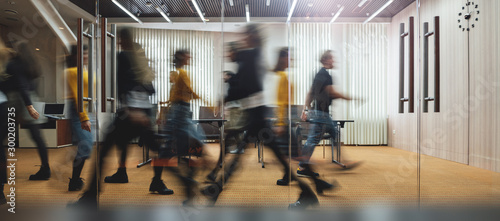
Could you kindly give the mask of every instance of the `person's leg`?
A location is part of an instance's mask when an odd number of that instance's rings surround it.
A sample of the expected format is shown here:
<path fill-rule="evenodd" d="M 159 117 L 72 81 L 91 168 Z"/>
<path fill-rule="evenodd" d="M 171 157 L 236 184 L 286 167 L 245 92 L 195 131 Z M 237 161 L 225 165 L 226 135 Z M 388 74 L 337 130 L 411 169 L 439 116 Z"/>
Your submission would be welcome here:
<path fill-rule="evenodd" d="M 41 161 L 41 167 L 39 171 L 35 174 L 30 176 L 29 179 L 32 180 L 47 180 L 50 178 L 51 174 L 50 168 L 49 166 L 47 148 L 45 143 L 41 135 L 40 128 L 41 127 L 37 124 L 29 124 L 25 125 L 27 126 L 30 132 L 32 140 L 36 143 L 38 151 Z"/>
<path fill-rule="evenodd" d="M 118 140 L 116 144 L 121 153 L 120 152 L 119 166 L 117 172 L 110 176 L 106 176 L 104 180 L 105 183 L 127 183 L 129 182 L 128 177 L 126 170 L 126 160 L 128 153 L 128 142 L 126 143 L 119 141 Z"/>
<path fill-rule="evenodd" d="M 69 183 L 68 187 L 68 191 L 77 191 L 82 189 L 84 184 L 82 178 L 80 177 L 86 160 L 90 157 L 91 152 L 93 148 L 93 142 L 94 140 L 93 135 L 93 131 L 96 127 L 93 125 L 95 121 L 91 121 L 91 132 L 81 129 L 81 122 L 74 103 L 68 101 L 68 105 L 70 105 L 70 119 L 72 132 L 74 136 L 77 147 L 77 151 L 73 163 L 73 167 L 72 176 Z"/>
<path fill-rule="evenodd" d="M 5 103 L 1 103 L 3 104 L 0 104 L 0 205 L 5 204 L 7 201 L 3 192 L 5 182 L 6 184 L 7 182 L 7 166 L 6 153 L 3 144 L 4 139 L 6 138 L 8 133 L 7 120 L 7 111 Z"/>

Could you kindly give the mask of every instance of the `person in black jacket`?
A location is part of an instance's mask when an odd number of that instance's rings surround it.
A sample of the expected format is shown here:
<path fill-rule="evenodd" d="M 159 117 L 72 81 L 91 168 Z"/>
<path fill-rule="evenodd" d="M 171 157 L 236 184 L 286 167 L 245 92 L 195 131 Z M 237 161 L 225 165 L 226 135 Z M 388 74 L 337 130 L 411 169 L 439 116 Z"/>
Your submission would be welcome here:
<path fill-rule="evenodd" d="M 235 59 L 239 65 L 237 74 L 239 83 L 237 87 L 229 91 L 228 97 L 240 100 L 241 106 L 246 114 L 245 124 L 244 128 L 246 131 L 243 141 L 238 144 L 238 148 L 242 148 L 249 143 L 259 140 L 269 147 L 282 165 L 286 174 L 293 180 L 297 180 L 302 191 L 298 200 L 300 203 L 291 204 L 289 208 L 294 209 L 298 207 L 303 208 L 318 204 L 318 199 L 308 184 L 297 178 L 294 173 L 290 174 L 290 167 L 288 163 L 281 155 L 271 126 L 265 119 L 267 108 L 264 104 L 264 98 L 262 80 L 265 70 L 262 66 L 263 63 L 261 53 L 262 39 L 258 25 L 247 25 L 245 33 L 246 34 L 245 41 L 247 47 L 238 52 Z M 223 183 L 228 181 L 239 165 L 241 155 L 236 155 L 231 162 L 229 162 L 223 177 L 219 176 L 214 184 L 210 185 L 203 190 L 204 194 L 209 197 L 211 203 L 215 203 L 223 189 L 222 188 Z"/>
<path fill-rule="evenodd" d="M 7 164 L 6 153 L 3 147 L 3 140 L 7 137 L 8 133 L 8 115 L 7 96 L 0 89 L 0 205 L 5 204 L 7 201 L 3 192 L 4 186 L 7 182 Z M 5 67 L 13 52 L 10 48 L 5 47 L 3 42 L 0 38 L 0 88 L 7 87 L 3 84 L 10 76 L 5 73 Z"/>
<path fill-rule="evenodd" d="M 35 90 L 35 79 L 41 75 L 40 68 L 34 50 L 25 42 L 20 42 L 16 44 L 16 55 L 11 59 L 7 65 L 5 72 L 9 77 L 3 82 L 0 88 L 4 94 L 8 96 L 8 107 L 16 107 L 16 116 L 19 122 L 29 129 L 31 137 L 36 144 L 41 161 L 41 169 L 35 174 L 30 176 L 28 180 L 48 180 L 51 175 L 46 144 L 41 135 L 39 123 L 35 121 L 41 116 L 33 106 L 32 99 L 37 97 Z"/>
<path fill-rule="evenodd" d="M 155 92 L 151 82 L 154 80 L 154 74 L 147 64 L 147 60 L 144 53 L 138 44 L 133 43 L 132 32 L 129 28 L 125 28 L 119 31 L 119 40 L 122 50 L 118 56 L 118 94 L 121 106 L 117 112 L 117 116 L 109 128 L 99 154 L 98 164 L 89 186 L 77 203 L 71 205 L 79 205 L 83 204 L 92 205 L 96 205 L 98 195 L 100 191 L 98 188 L 100 179 L 96 176 L 102 172 L 103 160 L 108 154 L 112 146 L 116 144 L 123 153 L 131 140 L 139 136 L 145 137 L 144 141 L 152 150 L 159 149 L 159 145 L 154 138 L 154 133 L 151 128 L 150 112 L 152 107 L 148 97 Z M 165 185 L 156 187 L 160 191 L 168 191 Z"/>

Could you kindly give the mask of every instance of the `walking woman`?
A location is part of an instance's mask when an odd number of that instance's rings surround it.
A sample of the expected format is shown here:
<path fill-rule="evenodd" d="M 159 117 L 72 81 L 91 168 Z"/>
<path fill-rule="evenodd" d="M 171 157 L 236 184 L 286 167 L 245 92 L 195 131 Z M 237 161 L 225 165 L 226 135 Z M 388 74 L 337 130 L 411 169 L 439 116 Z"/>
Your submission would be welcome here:
<path fill-rule="evenodd" d="M 197 183 L 193 178 L 195 172 L 194 168 L 189 166 L 189 161 L 182 157 L 192 155 L 197 156 L 201 156 L 202 143 L 203 135 L 197 131 L 192 121 L 192 116 L 190 108 L 190 100 L 200 98 L 193 90 L 191 86 L 191 82 L 187 71 L 183 68 L 190 64 L 191 54 L 186 50 L 177 50 L 174 55 L 174 64 L 179 75 L 176 77 L 170 98 L 170 107 L 166 119 L 166 123 L 163 130 L 166 134 L 167 140 L 165 147 L 160 149 L 159 158 L 153 161 L 154 171 L 155 172 L 151 187 L 162 184 L 161 179 L 162 171 L 164 166 L 168 166 L 168 162 L 176 155 L 178 158 L 178 168 L 168 167 L 184 184 L 188 200 L 184 201 L 184 205 L 191 205 L 194 195 L 194 188 Z M 184 173 L 179 172 L 184 170 Z"/>
<path fill-rule="evenodd" d="M 67 65 L 66 74 L 68 82 L 69 91 L 67 97 L 67 104 L 69 108 L 69 116 L 71 124 L 72 134 L 74 135 L 77 146 L 77 151 L 73 163 L 72 177 L 69 182 L 68 191 L 77 191 L 81 190 L 84 184 L 80 176 L 84 166 L 86 159 L 88 159 L 92 151 L 95 134 L 92 127 L 95 127 L 95 118 L 87 113 L 88 108 L 88 104 L 86 101 L 83 105 L 83 112 L 78 112 L 77 99 L 78 88 L 77 71 L 77 47 L 72 45 L 70 54 L 66 59 Z M 85 68 L 83 71 L 83 96 L 88 98 L 88 72 Z M 84 46 L 83 59 L 83 63 L 87 65 L 88 59 L 88 51 L 86 46 Z"/>

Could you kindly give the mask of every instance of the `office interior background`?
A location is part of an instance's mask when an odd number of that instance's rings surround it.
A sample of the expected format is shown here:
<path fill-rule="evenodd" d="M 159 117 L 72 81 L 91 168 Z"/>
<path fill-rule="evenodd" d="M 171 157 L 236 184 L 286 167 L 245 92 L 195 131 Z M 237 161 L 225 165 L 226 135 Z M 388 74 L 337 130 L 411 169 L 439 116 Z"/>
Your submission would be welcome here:
<path fill-rule="evenodd" d="M 149 98 L 157 111 L 170 96 L 169 73 L 175 69 L 172 63 L 173 52 L 180 49 L 189 49 L 192 57 L 191 64 L 186 67 L 194 89 L 204 100 L 194 100 L 190 107 L 194 119 L 223 118 L 215 112 L 202 107 L 219 105 L 225 93 L 222 71 L 237 72 L 237 65 L 228 59 L 228 43 L 242 40 L 242 32 L 247 24 L 259 24 L 264 37 L 263 60 L 268 71 L 264 77 L 265 98 L 268 106 L 276 107 L 278 77 L 272 71 L 278 58 L 279 49 L 285 47 L 291 52 L 287 71 L 291 86 L 289 104 L 299 110 L 289 118 L 298 117 L 315 75 L 321 66 L 320 57 L 325 50 L 333 50 L 335 68 L 330 71 L 336 89 L 348 95 L 364 99 L 355 101 L 334 100 L 329 112 L 334 120 L 349 120 L 341 130 L 341 159 L 338 159 L 336 142 L 325 138 L 314 151 L 313 159 L 320 166 L 319 173 L 338 182 L 342 188 L 319 197 L 321 210 L 366 208 L 372 206 L 395 208 L 439 208 L 468 206 L 479 207 L 499 206 L 500 200 L 500 33 L 500 1 L 493 0 L 96 0 L 0 0 L 0 35 L 4 42 L 26 41 L 35 49 L 42 68 L 42 76 L 37 79 L 38 107 L 42 116 L 45 104 L 64 104 L 68 90 L 64 58 L 68 48 L 79 40 L 89 46 L 89 64 L 85 66 L 95 81 L 93 99 L 96 111 L 89 113 L 98 119 L 97 138 L 101 141 L 114 115 L 115 105 L 102 99 L 114 96 L 116 85 L 114 54 L 120 51 L 114 29 L 133 27 L 134 41 L 141 45 L 155 74 L 154 86 L 157 92 Z M 67 203 L 77 199 L 79 193 L 65 191 L 71 171 L 71 159 L 66 156 L 75 151 L 63 116 L 53 128 L 41 129 L 48 146 L 53 177 L 47 181 L 28 181 L 28 177 L 39 164 L 37 152 L 26 131 L 19 126 L 17 154 L 18 158 L 16 202 L 19 210 L 40 207 L 64 208 Z M 256 148 L 252 143 L 246 150 L 242 168 L 214 207 L 284 209 L 297 198 L 295 188 L 275 186 L 281 175 L 277 161 L 267 149 Z M 144 150 L 135 140 L 131 145 L 127 165 L 130 182 L 126 184 L 104 184 L 99 206 L 106 208 L 125 206 L 180 206 L 183 198 L 180 182 L 167 175 L 163 178 L 168 186 L 176 192 L 173 196 L 150 195 L 147 190 L 153 171 L 148 164 L 137 169 L 137 164 L 146 160 Z M 331 161 L 347 158 L 363 163 L 353 170 L 343 170 Z M 111 175 L 117 166 L 118 154 L 111 154 L 101 177 Z M 220 136 L 206 141 L 210 153 L 215 160 L 219 150 Z M 90 175 L 90 168 L 85 168 L 82 177 Z M 291 160 L 293 172 L 298 163 Z M 94 151 L 101 144 L 96 141 Z"/>

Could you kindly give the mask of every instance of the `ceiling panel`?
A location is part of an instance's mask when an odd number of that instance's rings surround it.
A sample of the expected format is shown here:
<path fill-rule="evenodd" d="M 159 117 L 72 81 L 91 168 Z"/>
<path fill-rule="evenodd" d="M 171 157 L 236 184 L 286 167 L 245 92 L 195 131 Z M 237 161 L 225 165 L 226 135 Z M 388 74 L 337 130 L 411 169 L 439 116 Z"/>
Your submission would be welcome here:
<path fill-rule="evenodd" d="M 292 17 L 331 17 L 338 11 L 340 7 L 344 6 L 344 10 L 339 17 L 368 17 L 385 4 L 389 0 L 368 0 L 361 8 L 357 5 L 363 0 L 297 0 L 297 6 Z M 116 0 L 134 14 L 139 14 L 139 17 L 160 17 L 161 15 L 155 10 L 155 6 L 159 7 L 172 18 L 179 17 L 198 17 L 197 13 L 190 0 Z M 266 5 L 267 0 L 233 0 L 234 6 L 229 6 L 229 0 L 223 0 L 225 5 L 224 17 L 245 17 L 245 5 L 248 3 L 251 17 L 287 17 L 289 8 L 293 0 L 270 0 L 270 6 Z M 222 13 L 221 8 L 222 0 L 196 0 L 206 17 L 220 17 Z M 99 11 L 103 17 L 129 17 L 110 0 L 100 0 Z M 377 17 L 392 17 L 416 0 L 396 0 L 388 7 L 380 13 Z M 74 3 L 93 15 L 95 7 L 91 1 L 85 0 L 70 0 Z"/>

